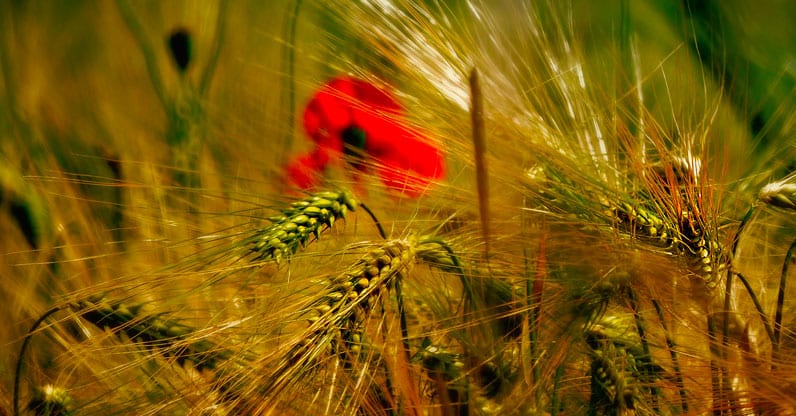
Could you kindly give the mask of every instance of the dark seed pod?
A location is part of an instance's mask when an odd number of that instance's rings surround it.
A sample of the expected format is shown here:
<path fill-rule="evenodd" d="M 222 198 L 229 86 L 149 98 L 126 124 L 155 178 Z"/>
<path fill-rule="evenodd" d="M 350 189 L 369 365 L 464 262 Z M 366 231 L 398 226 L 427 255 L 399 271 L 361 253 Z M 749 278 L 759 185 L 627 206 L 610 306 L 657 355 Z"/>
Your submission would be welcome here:
<path fill-rule="evenodd" d="M 192 51 L 191 36 L 187 30 L 188 29 L 181 28 L 173 31 L 167 38 L 167 44 L 174 62 L 181 73 L 184 73 L 187 69 L 190 63 L 192 56 Z"/>

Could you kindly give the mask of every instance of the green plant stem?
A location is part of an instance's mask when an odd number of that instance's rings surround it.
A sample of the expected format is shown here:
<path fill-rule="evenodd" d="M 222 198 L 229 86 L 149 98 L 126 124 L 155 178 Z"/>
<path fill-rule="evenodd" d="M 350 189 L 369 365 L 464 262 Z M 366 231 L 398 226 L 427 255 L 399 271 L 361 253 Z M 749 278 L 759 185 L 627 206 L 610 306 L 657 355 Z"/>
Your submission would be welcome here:
<path fill-rule="evenodd" d="M 387 235 L 380 222 L 372 210 L 363 203 L 359 203 L 359 206 L 370 216 L 378 230 L 379 234 L 383 239 L 387 239 Z"/>
<path fill-rule="evenodd" d="M 753 214 L 756 206 L 754 204 L 745 214 L 740 223 L 738 229 L 733 238 L 733 242 L 731 252 L 732 257 L 730 261 L 730 265 L 727 269 L 724 298 L 723 307 L 723 320 L 720 356 L 726 361 L 728 359 L 729 343 L 730 317 L 733 287 L 733 276 L 734 276 L 732 264 L 736 255 L 741 236 Z M 728 370 L 726 367 L 721 370 L 722 376 L 722 385 L 721 392 L 728 391 L 730 384 Z M 711 361 L 711 368 L 713 368 L 713 361 Z"/>
<path fill-rule="evenodd" d="M 538 360 L 538 351 L 539 329 L 541 321 L 541 305 L 544 287 L 544 281 L 546 274 L 546 258 L 544 238 L 539 242 L 539 252 L 533 277 L 526 280 L 528 286 L 526 290 L 529 295 L 529 310 L 531 367 L 532 371 L 533 383 L 532 389 L 536 390 L 536 385 L 540 380 L 540 370 Z M 527 274 L 529 274 L 528 259 L 528 254 L 526 248 L 525 258 Z"/>
<path fill-rule="evenodd" d="M 733 264 L 737 251 L 741 236 L 753 214 L 756 207 L 754 204 L 746 213 L 742 219 L 734 236 L 731 251 L 730 267 L 727 268 L 724 302 L 724 307 L 722 341 L 722 346 L 726 349 L 729 343 L 729 319 L 732 296 Z"/>
<path fill-rule="evenodd" d="M 551 407 L 550 416 L 557 416 L 559 405 L 560 407 L 558 394 L 559 388 L 559 384 L 563 375 L 564 371 L 564 364 L 560 364 L 556 369 L 554 376 L 553 385 L 553 389 L 551 399 Z"/>
<path fill-rule="evenodd" d="M 709 363 L 711 376 L 712 404 L 714 416 L 720 416 L 724 414 L 722 400 L 722 385 L 721 368 L 717 365 L 715 356 L 719 347 L 715 320 L 712 313 L 708 313 L 707 320 L 707 326 L 710 346 L 711 358 Z"/>
<path fill-rule="evenodd" d="M 286 32 L 286 42 L 284 56 L 284 63 L 287 67 L 286 71 L 287 81 L 287 90 L 286 94 L 287 98 L 286 111 L 287 117 L 285 134 L 283 141 L 282 160 L 286 160 L 287 154 L 293 139 L 295 118 L 294 114 L 295 104 L 295 47 L 297 28 L 297 22 L 303 0 L 295 0 L 293 7 L 289 9 L 286 19 L 288 26 Z"/>
<path fill-rule="evenodd" d="M 402 278 L 396 277 L 394 285 L 396 294 L 396 298 L 400 322 L 401 336 L 406 362 L 410 362 L 410 347 L 408 341 L 409 334 L 408 333 L 408 326 L 402 288 Z"/>
<path fill-rule="evenodd" d="M 213 46 L 213 50 L 204 72 L 200 83 L 198 92 L 200 97 L 204 96 L 209 88 L 214 74 L 223 45 L 226 31 L 226 14 L 228 2 L 227 0 L 221 0 L 219 3 L 219 8 L 217 18 L 216 31 Z"/>
<path fill-rule="evenodd" d="M 116 4 L 119 11 L 128 28 L 135 39 L 143 55 L 147 70 L 153 89 L 162 105 L 165 111 L 170 108 L 169 101 L 165 95 L 164 85 L 161 79 L 157 68 L 155 54 L 150 44 L 146 39 L 143 29 L 135 15 L 127 0 L 117 0 Z"/>
<path fill-rule="evenodd" d="M 43 314 L 35 321 L 26 335 L 20 348 L 20 352 L 16 364 L 13 391 L 13 416 L 19 416 L 19 387 L 24 359 L 28 344 L 37 328 L 48 318 L 52 315 L 65 308 L 61 306 L 54 307 Z"/>
<path fill-rule="evenodd" d="M 773 346 L 775 342 L 775 338 L 770 321 L 756 295 L 748 280 L 744 275 L 736 271 L 735 274 L 746 289 L 762 321 L 767 334 Z"/>
<path fill-rule="evenodd" d="M 780 346 L 782 325 L 784 300 L 789 266 L 792 258 L 794 249 L 796 249 L 796 239 L 791 244 L 787 252 L 783 263 L 778 292 L 774 322 L 773 333 L 773 350 L 774 358 L 777 358 Z"/>

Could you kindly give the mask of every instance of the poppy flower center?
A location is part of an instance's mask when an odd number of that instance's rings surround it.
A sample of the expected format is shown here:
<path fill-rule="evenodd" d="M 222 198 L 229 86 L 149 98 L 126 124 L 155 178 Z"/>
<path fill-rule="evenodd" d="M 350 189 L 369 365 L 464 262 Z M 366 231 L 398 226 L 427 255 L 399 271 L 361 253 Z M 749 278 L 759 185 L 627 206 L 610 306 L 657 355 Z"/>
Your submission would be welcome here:
<path fill-rule="evenodd" d="M 358 169 L 362 169 L 363 167 L 362 162 L 365 151 L 366 137 L 366 132 L 362 129 L 354 125 L 345 128 L 341 133 L 341 136 L 344 144 L 343 151 L 344 155 L 351 157 L 351 164 Z"/>

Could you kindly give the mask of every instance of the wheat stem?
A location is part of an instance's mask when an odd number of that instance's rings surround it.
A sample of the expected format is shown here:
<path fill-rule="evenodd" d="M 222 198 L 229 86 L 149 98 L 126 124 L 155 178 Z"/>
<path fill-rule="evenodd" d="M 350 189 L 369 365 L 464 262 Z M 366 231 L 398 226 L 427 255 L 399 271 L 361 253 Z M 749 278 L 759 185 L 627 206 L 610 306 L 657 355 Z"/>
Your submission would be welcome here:
<path fill-rule="evenodd" d="M 294 6 L 288 9 L 286 16 L 286 20 L 288 24 L 283 55 L 284 62 L 287 67 L 286 73 L 287 77 L 287 83 L 285 95 L 287 96 L 287 103 L 285 106 L 286 119 L 285 123 L 286 129 L 283 141 L 282 156 L 280 160 L 286 160 L 290 146 L 294 137 L 295 100 L 295 60 L 296 38 L 298 17 L 302 6 L 302 0 L 294 0 Z"/>
<path fill-rule="evenodd" d="M 62 306 L 58 306 L 52 308 L 43 314 L 36 320 L 27 333 L 20 348 L 20 350 L 16 365 L 13 392 L 13 412 L 14 416 L 19 416 L 19 387 L 24 359 L 28 345 L 35 331 L 47 318 L 64 309 Z"/>
<path fill-rule="evenodd" d="M 144 31 L 134 13 L 127 0 L 117 0 L 116 4 L 119 11 L 128 28 L 136 41 L 143 55 L 148 74 L 154 90 L 160 102 L 164 109 L 170 108 L 169 101 L 165 95 L 164 85 L 160 77 L 159 72 L 156 66 L 156 56 L 145 36 Z"/>
<path fill-rule="evenodd" d="M 372 210 L 367 206 L 363 203 L 359 203 L 359 207 L 360 207 L 370 216 L 374 223 L 377 228 L 377 230 L 382 239 L 387 239 L 387 235 L 380 222 Z"/>
<path fill-rule="evenodd" d="M 726 281 L 724 301 L 724 325 L 722 337 L 722 344 L 726 347 L 728 342 L 729 334 L 729 313 L 731 302 L 732 288 L 733 272 L 732 267 L 728 267 L 726 277 Z M 735 259 L 741 236 L 749 222 L 755 210 L 754 204 L 746 213 L 742 219 L 734 236 L 730 253 L 732 257 L 731 261 Z"/>
<path fill-rule="evenodd" d="M 219 9 L 217 13 L 216 26 L 216 31 L 213 42 L 213 46 L 211 55 L 201 79 L 198 90 L 199 96 L 204 96 L 210 87 L 217 64 L 219 56 L 220 57 L 226 31 L 226 13 L 228 5 L 228 0 L 220 0 L 218 5 Z"/>
<path fill-rule="evenodd" d="M 490 223 L 489 208 L 488 174 L 485 155 L 486 155 L 482 89 L 480 85 L 478 68 L 473 68 L 470 73 L 469 79 L 469 83 L 471 95 L 471 109 L 472 135 L 474 146 L 474 155 L 476 170 L 477 191 L 479 202 L 479 209 L 482 232 L 482 237 L 484 240 L 484 249 L 485 261 L 489 259 L 490 238 L 489 221 Z"/>
<path fill-rule="evenodd" d="M 732 292 L 732 273 L 728 272 L 725 286 L 724 309 L 722 313 L 723 319 L 723 323 L 721 345 L 720 356 L 727 362 L 729 351 L 729 338 Z M 729 394 L 731 385 L 729 380 L 730 376 L 728 367 L 724 366 L 721 371 L 722 375 L 722 392 L 726 392 Z"/>
<path fill-rule="evenodd" d="M 409 361 L 408 326 L 404 301 L 401 279 L 396 279 L 394 284 L 396 295 L 396 299 L 399 315 L 402 344 L 407 363 Z"/>
<path fill-rule="evenodd" d="M 762 305 L 756 295 L 748 280 L 744 275 L 739 272 L 733 272 L 738 277 L 739 281 L 743 284 L 753 303 L 760 317 L 770 341 L 772 342 L 772 346 L 775 342 L 775 338 L 771 323 L 768 316 L 764 311 Z"/>
<path fill-rule="evenodd" d="M 540 391 L 536 388 L 537 383 L 541 382 L 539 358 L 539 332 L 541 321 L 541 310 L 544 287 L 544 281 L 547 276 L 547 268 L 545 248 L 545 240 L 543 236 L 539 243 L 539 252 L 536 263 L 535 271 L 532 278 L 528 275 L 526 292 L 528 293 L 529 311 L 531 368 L 533 380 L 533 387 L 538 403 Z M 526 247 L 525 259 L 526 263 L 526 269 L 528 271 L 527 249 Z"/>
<path fill-rule="evenodd" d="M 774 321 L 773 332 L 773 349 L 774 359 L 778 358 L 780 345 L 783 314 L 783 310 L 788 271 L 796 244 L 796 239 L 791 244 L 787 252 L 783 263 L 778 292 L 776 308 Z"/>
<path fill-rule="evenodd" d="M 715 356 L 718 355 L 716 351 L 719 347 L 718 338 L 716 332 L 715 320 L 712 313 L 708 313 L 707 320 L 707 324 L 709 343 L 709 347 L 711 355 L 709 366 L 710 366 L 713 413 L 715 416 L 719 416 L 723 415 L 722 384 L 721 367 L 718 366 Z"/>
<path fill-rule="evenodd" d="M 551 397 L 551 403 L 550 416 L 557 416 L 559 408 L 561 405 L 559 395 L 559 389 L 561 380 L 564 374 L 565 366 L 566 365 L 563 363 L 557 366 L 555 371 L 552 390 Z"/>

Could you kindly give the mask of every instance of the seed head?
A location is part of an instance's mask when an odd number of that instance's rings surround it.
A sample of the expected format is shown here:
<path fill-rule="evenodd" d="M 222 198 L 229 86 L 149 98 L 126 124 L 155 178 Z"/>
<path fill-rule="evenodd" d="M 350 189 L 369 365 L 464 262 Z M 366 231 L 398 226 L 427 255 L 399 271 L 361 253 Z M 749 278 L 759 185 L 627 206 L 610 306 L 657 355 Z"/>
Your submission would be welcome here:
<path fill-rule="evenodd" d="M 318 192 L 305 199 L 294 202 L 287 208 L 282 211 L 282 215 L 271 218 L 272 224 L 265 228 L 257 231 L 249 240 L 252 252 L 257 253 L 255 260 L 273 259 L 278 262 L 295 254 L 300 247 L 304 247 L 310 241 L 310 237 L 319 238 L 321 232 L 332 227 L 337 219 L 344 218 L 348 211 L 356 209 L 358 204 L 351 194 L 344 192 Z"/>
<path fill-rule="evenodd" d="M 159 316 L 142 313 L 142 305 L 117 302 L 109 302 L 104 299 L 79 301 L 72 306 L 80 315 L 84 319 L 101 328 L 106 328 L 115 333 L 124 333 L 130 340 L 140 343 L 156 350 L 163 355 L 174 357 L 180 365 L 190 360 L 197 369 L 214 369 L 219 363 L 232 357 L 233 353 L 206 340 L 187 341 L 197 331 L 191 327 L 173 320 L 165 319 Z"/>
<path fill-rule="evenodd" d="M 761 190 L 758 195 L 758 199 L 764 203 L 769 205 L 788 210 L 796 211 L 796 183 L 790 183 L 794 178 L 793 174 L 780 181 L 767 184 Z"/>

